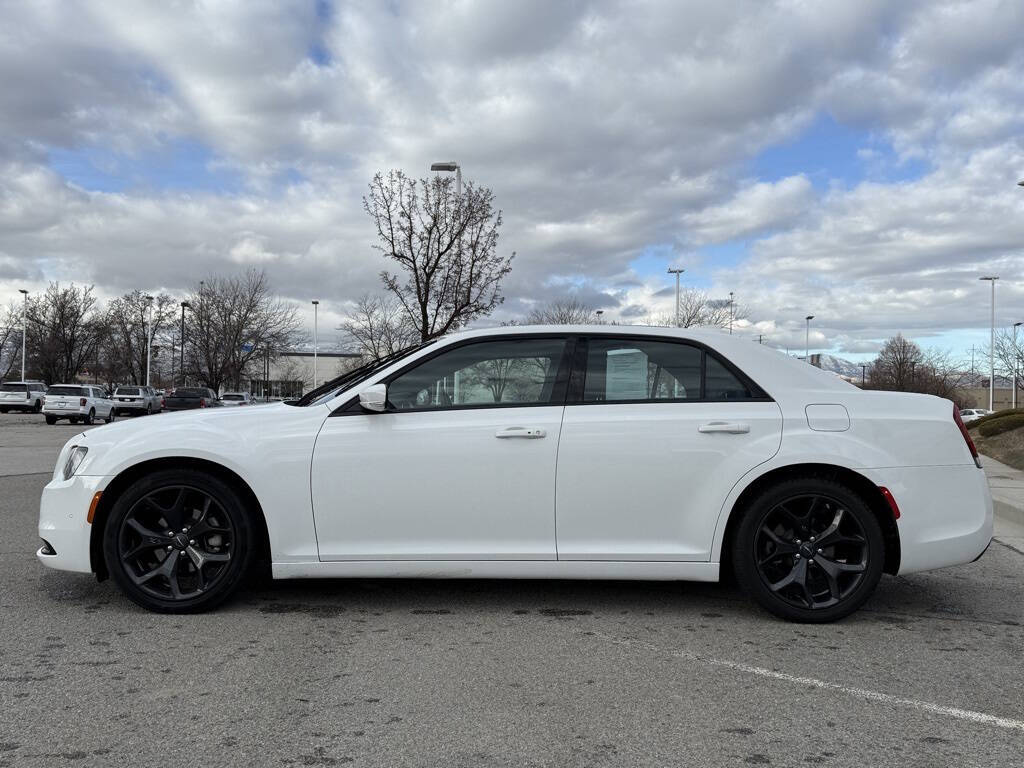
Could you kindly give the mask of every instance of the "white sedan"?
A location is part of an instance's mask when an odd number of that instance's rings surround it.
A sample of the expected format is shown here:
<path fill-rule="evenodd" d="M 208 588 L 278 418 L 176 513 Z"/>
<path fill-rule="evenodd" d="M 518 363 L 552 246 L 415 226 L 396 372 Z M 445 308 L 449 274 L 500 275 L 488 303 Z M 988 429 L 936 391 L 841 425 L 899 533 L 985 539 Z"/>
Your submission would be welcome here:
<path fill-rule="evenodd" d="M 931 396 L 861 390 L 823 371 L 754 343 L 714 331 L 605 326 L 515 327 L 457 333 L 347 374 L 295 401 L 256 408 L 201 410 L 98 428 L 68 441 L 41 499 L 39 560 L 53 568 L 112 577 L 129 598 L 153 611 L 182 612 L 208 609 L 230 596 L 248 569 L 268 560 L 274 578 L 347 577 L 558 578 L 716 581 L 729 569 L 750 598 L 777 615 L 797 621 L 829 621 L 847 615 L 868 599 L 883 573 L 902 574 L 975 561 L 992 539 L 993 506 L 976 451 L 952 402 Z"/>

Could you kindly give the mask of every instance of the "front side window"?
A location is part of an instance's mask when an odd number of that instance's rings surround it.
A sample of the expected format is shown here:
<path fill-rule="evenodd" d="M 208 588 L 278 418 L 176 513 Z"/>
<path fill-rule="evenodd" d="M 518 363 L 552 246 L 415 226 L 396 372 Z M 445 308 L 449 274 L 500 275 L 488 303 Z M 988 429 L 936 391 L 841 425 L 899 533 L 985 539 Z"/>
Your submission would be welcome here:
<path fill-rule="evenodd" d="M 467 344 L 442 353 L 418 366 L 397 376 L 388 385 L 389 408 L 395 411 L 495 405 L 540 405 L 552 403 L 557 399 L 556 386 L 566 344 L 565 338 L 537 338 L 532 339 L 489 341 Z"/>
<path fill-rule="evenodd" d="M 746 385 L 718 359 L 701 348 L 687 343 L 636 339 L 590 338 L 583 387 L 583 402 L 614 402 L 749 399 L 753 396 Z"/>

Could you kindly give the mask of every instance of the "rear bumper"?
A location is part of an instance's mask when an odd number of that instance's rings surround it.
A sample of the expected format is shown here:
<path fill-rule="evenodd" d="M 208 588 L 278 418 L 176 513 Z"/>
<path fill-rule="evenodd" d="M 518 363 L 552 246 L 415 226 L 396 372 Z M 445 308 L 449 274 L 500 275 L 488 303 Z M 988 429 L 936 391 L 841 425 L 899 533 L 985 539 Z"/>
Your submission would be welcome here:
<path fill-rule="evenodd" d="M 79 406 L 63 408 L 53 407 L 44 405 L 42 412 L 45 415 L 49 415 L 64 418 L 71 416 L 82 416 L 87 414 L 89 410 L 87 406 Z"/>
<path fill-rule="evenodd" d="M 897 522 L 901 555 L 899 573 L 904 574 L 972 562 L 985 551 L 993 537 L 993 504 L 984 472 L 972 465 L 873 469 L 863 472 L 878 485 L 888 488 L 896 499 L 901 515 Z"/>
<path fill-rule="evenodd" d="M 122 402 L 114 401 L 114 409 L 119 412 L 132 411 L 137 411 L 142 413 L 146 412 L 147 404 L 144 402 L 137 402 L 133 403 L 129 402 Z M 151 406 L 154 411 L 159 410 L 159 406 Z"/>
<path fill-rule="evenodd" d="M 87 520 L 88 510 L 94 494 L 105 486 L 109 478 L 97 476 L 75 476 L 68 480 L 55 479 L 45 486 L 41 496 L 38 529 L 38 536 L 50 544 L 56 554 L 45 554 L 42 547 L 37 552 L 37 558 L 48 567 L 61 570 L 85 573 L 91 573 L 90 542 L 92 527 Z"/>

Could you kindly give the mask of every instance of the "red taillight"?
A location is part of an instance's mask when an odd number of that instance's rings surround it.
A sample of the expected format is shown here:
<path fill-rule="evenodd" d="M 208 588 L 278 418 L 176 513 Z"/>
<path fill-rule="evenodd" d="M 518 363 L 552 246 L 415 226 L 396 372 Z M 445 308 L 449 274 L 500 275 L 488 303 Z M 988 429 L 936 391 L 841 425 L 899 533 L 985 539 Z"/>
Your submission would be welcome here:
<path fill-rule="evenodd" d="M 887 502 L 892 512 L 894 519 L 900 519 L 900 511 L 896 501 L 889 489 L 883 486 L 879 486 L 880 491 Z"/>
<path fill-rule="evenodd" d="M 959 413 L 959 409 L 954 404 L 953 411 L 954 419 L 971 453 L 977 467 L 981 468 L 982 466 L 978 452 Z"/>
<path fill-rule="evenodd" d="M 200 398 L 199 405 L 200 408 L 206 407 L 206 405 L 205 398 Z"/>
<path fill-rule="evenodd" d="M 80 405 L 82 406 L 86 406 L 87 402 L 87 399 L 83 397 L 84 398 L 80 398 Z"/>

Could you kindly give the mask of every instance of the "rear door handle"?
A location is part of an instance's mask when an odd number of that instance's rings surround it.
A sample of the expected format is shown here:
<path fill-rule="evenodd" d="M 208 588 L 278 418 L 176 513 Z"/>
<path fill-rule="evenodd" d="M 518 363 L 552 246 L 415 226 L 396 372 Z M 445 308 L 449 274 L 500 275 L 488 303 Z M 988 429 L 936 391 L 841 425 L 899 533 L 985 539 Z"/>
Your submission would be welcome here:
<path fill-rule="evenodd" d="M 718 433 L 739 434 L 750 433 L 750 428 L 749 424 L 736 422 L 712 421 L 699 426 L 698 431 L 702 433 Z"/>
<path fill-rule="evenodd" d="M 533 439 L 544 438 L 546 434 L 545 430 L 540 428 L 516 427 L 508 427 L 499 429 L 495 434 L 496 438 L 512 438 Z"/>

